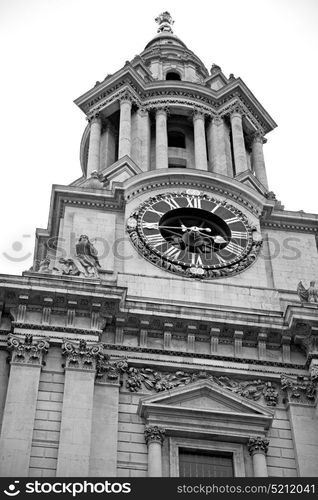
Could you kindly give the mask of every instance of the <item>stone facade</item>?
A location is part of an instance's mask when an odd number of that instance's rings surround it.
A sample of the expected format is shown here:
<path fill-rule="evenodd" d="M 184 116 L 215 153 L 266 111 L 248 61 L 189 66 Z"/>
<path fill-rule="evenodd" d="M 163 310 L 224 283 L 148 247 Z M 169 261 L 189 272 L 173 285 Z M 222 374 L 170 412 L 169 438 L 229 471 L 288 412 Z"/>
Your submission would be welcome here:
<path fill-rule="evenodd" d="M 142 53 L 75 101 L 89 119 L 81 143 L 82 177 L 69 186 L 54 185 L 48 228 L 37 230 L 33 267 L 21 276 L 1 276 L 0 299 L 0 476 L 47 476 L 179 476 L 181 451 L 230 456 L 235 476 L 318 476 L 318 445 L 317 386 L 318 374 L 318 294 L 316 286 L 318 215 L 287 211 L 269 190 L 263 152 L 264 137 L 277 125 L 240 78 L 226 77 L 219 66 L 213 65 L 210 72 L 172 31 L 172 20 L 168 12 L 158 16 L 158 33 Z M 180 215 L 183 223 L 170 229 Z"/>

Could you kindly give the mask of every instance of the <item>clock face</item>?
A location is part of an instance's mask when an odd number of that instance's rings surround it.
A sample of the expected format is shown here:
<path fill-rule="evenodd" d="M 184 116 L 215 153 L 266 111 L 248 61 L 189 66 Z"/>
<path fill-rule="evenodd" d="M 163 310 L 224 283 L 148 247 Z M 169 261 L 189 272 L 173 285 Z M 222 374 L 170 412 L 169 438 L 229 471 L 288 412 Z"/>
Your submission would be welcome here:
<path fill-rule="evenodd" d="M 252 229 L 245 215 L 226 200 L 215 199 L 210 196 L 195 190 L 188 190 L 184 192 L 161 194 L 146 201 L 139 208 L 127 221 L 127 229 L 133 243 L 142 255 L 155 264 L 167 270 L 178 274 L 201 278 L 213 278 L 235 273 L 244 269 L 254 261 L 256 257 L 255 249 L 260 247 L 260 242 L 254 243 Z"/>

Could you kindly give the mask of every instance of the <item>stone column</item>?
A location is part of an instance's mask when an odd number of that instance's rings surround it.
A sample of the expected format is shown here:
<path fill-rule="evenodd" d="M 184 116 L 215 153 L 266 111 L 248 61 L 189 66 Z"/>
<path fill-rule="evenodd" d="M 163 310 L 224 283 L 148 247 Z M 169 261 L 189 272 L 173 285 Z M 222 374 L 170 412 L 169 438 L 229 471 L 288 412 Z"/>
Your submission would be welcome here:
<path fill-rule="evenodd" d="M 261 133 L 256 133 L 253 138 L 252 147 L 252 166 L 256 177 L 263 185 L 268 190 L 268 184 L 266 172 L 263 150 L 263 144 L 266 143 L 266 139 L 262 137 Z"/>
<path fill-rule="evenodd" d="M 91 442 L 90 461 L 89 477 L 115 477 L 117 473 L 118 426 L 120 377 L 122 373 L 126 371 L 128 366 L 126 360 L 123 358 L 111 361 L 108 355 L 99 355 L 96 370 L 96 380 L 94 394 L 93 412 Z"/>
<path fill-rule="evenodd" d="M 248 169 L 247 162 L 245 145 L 244 138 L 242 122 L 242 115 L 239 111 L 235 110 L 230 114 L 231 125 L 233 144 L 234 160 L 235 168 L 236 175 L 240 174 Z"/>
<path fill-rule="evenodd" d="M 91 445 L 92 421 L 93 409 L 94 387 L 96 368 L 96 358 L 101 355 L 102 348 L 101 345 L 88 345 L 85 340 L 80 340 L 79 344 L 73 344 L 69 342 L 64 343 L 62 347 L 66 361 L 65 366 L 65 380 L 59 445 L 57 467 L 57 477 L 61 476 L 68 477 L 72 476 L 81 477 L 79 476 L 87 477 L 89 474 L 89 465 Z"/>
<path fill-rule="evenodd" d="M 100 117 L 97 115 L 90 119 L 90 133 L 88 154 L 87 171 L 87 178 L 89 178 L 93 171 L 99 171 L 100 165 L 100 152 L 101 130 L 101 126 L 102 126 Z"/>
<path fill-rule="evenodd" d="M 144 171 L 150 170 L 150 147 L 151 135 L 150 120 L 149 113 L 147 109 L 138 109 L 139 123 L 139 131 L 141 144 L 140 163 L 140 168 Z"/>
<path fill-rule="evenodd" d="M 168 168 L 168 147 L 167 126 L 167 111 L 161 108 L 156 110 L 156 169 Z"/>
<path fill-rule="evenodd" d="M 251 456 L 252 456 L 254 473 L 254 477 L 268 477 L 267 465 L 266 460 L 266 455 L 268 450 L 269 440 L 258 436 L 256 437 L 251 437 L 248 442 L 248 450 Z"/>
<path fill-rule="evenodd" d="M 130 156 L 131 152 L 131 112 L 132 104 L 131 100 L 129 96 L 124 96 L 120 101 L 120 112 L 119 135 L 119 141 L 118 158 L 121 158 L 126 155 Z"/>
<path fill-rule="evenodd" d="M 217 116 L 212 118 L 207 130 L 207 138 L 209 154 L 209 160 L 211 167 L 212 172 L 228 176 L 228 172 L 226 156 L 224 123 L 223 118 Z"/>
<path fill-rule="evenodd" d="M 195 160 L 195 168 L 202 170 L 208 170 L 207 165 L 206 137 L 205 136 L 205 118 L 203 113 L 199 111 L 195 111 L 193 115 L 194 133 L 194 138 Z"/>
<path fill-rule="evenodd" d="M 158 426 L 153 426 L 149 425 L 145 427 L 145 436 L 146 442 L 148 446 L 148 477 L 162 477 L 162 445 L 164 440 L 165 434 L 165 430 Z"/>
<path fill-rule="evenodd" d="M 0 441 L 0 477 L 27 477 L 29 474 L 29 465 L 34 427 L 34 423 L 37 401 L 40 374 L 44 356 L 48 352 L 49 344 L 45 339 L 34 341 L 32 335 L 25 335 L 24 339 L 12 336 L 8 340 L 8 348 L 11 352 L 10 372 L 2 425 Z"/>

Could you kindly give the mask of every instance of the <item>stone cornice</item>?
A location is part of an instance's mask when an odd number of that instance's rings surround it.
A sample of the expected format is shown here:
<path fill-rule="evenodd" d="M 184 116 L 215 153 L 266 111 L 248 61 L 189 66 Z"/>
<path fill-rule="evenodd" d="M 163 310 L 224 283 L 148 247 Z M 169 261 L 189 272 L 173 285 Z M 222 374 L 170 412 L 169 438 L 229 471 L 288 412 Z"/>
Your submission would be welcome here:
<path fill-rule="evenodd" d="M 197 353 L 181 351 L 168 351 L 163 349 L 151 348 L 136 347 L 124 345 L 120 345 L 105 343 L 104 346 L 107 350 L 117 350 L 125 353 L 132 352 L 161 355 L 168 356 L 172 358 L 174 357 L 191 358 L 211 360 L 217 360 L 235 363 L 239 363 L 245 365 L 262 367 L 266 366 L 297 370 L 306 370 L 305 364 L 301 365 L 287 362 L 280 362 L 269 360 L 265 360 L 246 358 L 242 358 L 238 359 L 232 356 L 221 355 L 213 354 Z"/>
<path fill-rule="evenodd" d="M 20 295 L 27 292 L 29 296 L 29 304 L 33 303 L 38 304 L 38 300 L 39 294 L 43 296 L 53 298 L 53 306 L 67 309 L 67 299 L 76 297 L 81 308 L 90 310 L 95 301 L 101 302 L 101 310 L 106 310 L 110 307 L 117 308 L 123 306 L 126 295 L 126 288 L 112 284 L 102 284 L 98 281 L 89 281 L 82 279 L 63 277 L 57 277 L 53 275 L 40 275 L 37 273 L 27 273 L 23 276 L 0 275 L 1 297 L 3 297 L 8 307 L 17 307 Z M 85 282 L 85 288 L 82 287 Z"/>
<path fill-rule="evenodd" d="M 220 111 L 226 103 L 234 100 L 238 100 L 245 106 L 247 114 L 255 124 L 257 129 L 261 129 L 266 133 L 276 127 L 276 123 L 265 110 L 245 84 L 240 78 L 230 80 L 229 84 L 224 86 L 220 90 L 216 91 L 203 84 L 182 81 L 178 82 L 160 81 L 152 81 L 147 84 L 134 68 L 129 64 L 101 83 L 74 101 L 83 111 L 89 115 L 94 112 L 104 108 L 111 102 L 118 98 L 117 94 L 123 91 L 125 87 L 130 90 L 137 104 L 146 104 L 147 100 L 151 98 L 151 94 L 158 97 L 168 95 L 175 98 L 178 94 L 184 98 L 189 98 L 191 102 L 196 101 L 202 105 L 207 105 L 211 113 Z"/>
<path fill-rule="evenodd" d="M 301 211 L 297 212 L 287 211 L 275 211 L 275 208 L 270 214 L 266 214 L 266 216 L 262 217 L 261 222 L 262 227 L 274 230 L 279 230 L 295 232 L 318 233 L 318 215 L 314 214 L 306 213 Z"/>

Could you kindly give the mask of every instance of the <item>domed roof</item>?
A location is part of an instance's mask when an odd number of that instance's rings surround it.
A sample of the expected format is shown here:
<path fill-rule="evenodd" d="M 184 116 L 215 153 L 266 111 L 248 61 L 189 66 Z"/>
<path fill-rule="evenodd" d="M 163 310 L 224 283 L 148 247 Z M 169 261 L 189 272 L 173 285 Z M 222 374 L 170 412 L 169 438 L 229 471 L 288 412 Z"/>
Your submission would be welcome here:
<path fill-rule="evenodd" d="M 158 16 L 155 20 L 159 25 L 156 36 L 146 44 L 144 51 L 140 55 L 148 62 L 155 58 L 159 55 L 164 58 L 172 57 L 178 55 L 178 57 L 192 62 L 199 68 L 203 78 L 208 76 L 208 72 L 201 60 L 190 50 L 188 49 L 187 45 L 174 34 L 172 28 L 174 22 L 169 12 L 165 11 Z"/>

